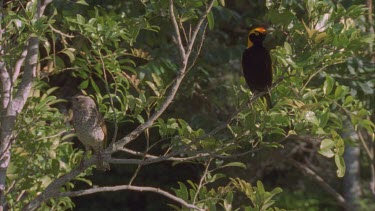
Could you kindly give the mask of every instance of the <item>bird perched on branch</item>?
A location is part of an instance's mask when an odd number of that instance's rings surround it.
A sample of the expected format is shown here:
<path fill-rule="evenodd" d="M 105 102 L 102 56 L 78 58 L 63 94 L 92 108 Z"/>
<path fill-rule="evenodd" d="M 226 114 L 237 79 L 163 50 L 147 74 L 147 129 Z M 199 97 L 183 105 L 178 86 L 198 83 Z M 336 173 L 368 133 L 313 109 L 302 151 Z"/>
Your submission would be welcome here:
<path fill-rule="evenodd" d="M 97 109 L 97 105 L 91 97 L 82 95 L 77 95 L 72 98 L 72 106 L 73 116 L 72 120 L 75 131 L 78 138 L 85 147 L 86 148 L 85 155 L 89 150 L 93 150 L 94 155 L 98 156 L 98 161 L 96 165 L 98 170 L 110 170 L 109 163 L 101 161 L 101 154 L 103 150 L 107 136 L 107 129 L 105 124 L 104 119 Z"/>
<path fill-rule="evenodd" d="M 244 77 L 251 91 L 255 94 L 266 91 L 267 93 L 271 87 L 272 83 L 272 64 L 270 55 L 268 50 L 262 45 L 268 31 L 263 27 L 256 27 L 251 29 L 248 35 L 248 42 L 247 49 L 243 51 L 242 60 L 242 65 Z M 271 98 L 268 92 L 265 96 L 267 103 L 268 108 L 271 108 L 272 106 Z"/>

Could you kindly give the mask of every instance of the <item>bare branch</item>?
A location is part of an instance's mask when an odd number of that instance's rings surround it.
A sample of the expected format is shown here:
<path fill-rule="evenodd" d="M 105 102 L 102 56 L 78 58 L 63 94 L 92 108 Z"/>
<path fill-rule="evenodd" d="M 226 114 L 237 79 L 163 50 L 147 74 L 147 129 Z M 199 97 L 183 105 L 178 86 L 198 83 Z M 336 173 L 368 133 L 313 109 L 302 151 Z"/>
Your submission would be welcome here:
<path fill-rule="evenodd" d="M 64 38 L 65 37 L 70 38 L 74 38 L 74 36 L 72 35 L 66 34 L 59 30 L 55 28 L 51 25 L 49 25 L 50 29 L 55 32 L 59 34 Z"/>
<path fill-rule="evenodd" d="M 7 107 L 10 100 L 11 94 L 11 81 L 9 73 L 4 62 L 0 62 L 0 73 L 1 91 L 1 103 L 2 115 L 4 112 L 3 108 L 4 109 Z"/>
<path fill-rule="evenodd" d="M 202 176 L 201 177 L 198 185 L 197 188 L 196 192 L 193 198 L 193 203 L 195 203 L 198 198 L 198 196 L 201 192 L 202 187 L 205 185 L 206 185 L 205 182 L 207 178 L 207 175 L 210 173 L 209 168 L 211 163 L 213 159 L 208 159 L 210 160 L 206 161 L 205 165 L 205 169 Z"/>
<path fill-rule="evenodd" d="M 208 24 L 206 23 L 203 30 L 202 35 L 203 37 L 202 37 L 200 42 L 197 48 L 196 54 L 195 55 L 190 65 L 187 69 L 189 71 L 195 64 L 195 63 L 199 56 L 202 48 L 203 46 L 203 41 L 205 40 L 204 36 L 206 31 L 206 29 Z"/>
<path fill-rule="evenodd" d="M 207 152 L 197 153 L 193 156 L 187 157 L 183 157 L 179 158 L 174 156 L 183 152 L 183 150 L 179 150 L 178 152 L 174 152 L 168 155 L 164 156 L 160 156 L 146 155 L 146 156 L 151 158 L 147 159 L 143 159 L 145 160 L 137 159 L 129 159 L 115 158 L 111 158 L 107 160 L 109 163 L 118 164 L 130 164 L 147 165 L 164 161 L 184 161 L 193 160 L 199 158 L 211 156 L 213 156 L 216 154 L 212 153 L 212 154 Z M 135 153 L 139 155 L 140 151 Z"/>
<path fill-rule="evenodd" d="M 48 186 L 41 194 L 36 197 L 25 206 L 22 210 L 26 211 L 27 210 L 34 210 L 39 207 L 41 203 L 51 198 L 57 197 L 60 193 L 59 194 L 60 187 L 76 177 L 86 169 L 96 163 L 96 158 L 94 155 L 93 157 L 89 159 L 84 161 L 69 173 L 62 176 L 56 179 L 50 184 Z"/>
<path fill-rule="evenodd" d="M 189 57 L 195 42 L 195 40 L 199 31 L 200 30 L 203 23 L 208 14 L 211 10 L 213 6 L 216 1 L 217 0 L 212 0 L 207 8 L 200 18 L 194 30 L 190 41 L 186 52 L 186 57 Z"/>
<path fill-rule="evenodd" d="M 5 64 L 2 63 L 0 78 L 2 85 L 2 97 L 6 97 L 2 99 L 1 129 L 0 134 L 0 152 L 1 156 L 0 163 L 0 210 L 3 210 L 6 203 L 5 193 L 6 179 L 6 172 L 10 162 L 10 152 L 13 136 L 13 132 L 16 122 L 16 118 L 23 108 L 29 95 L 33 82 L 36 76 L 36 70 L 38 59 L 38 53 L 39 41 L 38 37 L 30 37 L 27 41 L 25 49 L 22 53 L 16 64 L 14 77 L 10 79 L 10 74 L 6 71 Z M 24 70 L 21 81 L 13 99 L 12 98 L 12 80 L 17 78 L 21 68 L 23 62 L 24 64 Z M 37 19 L 41 17 L 47 5 L 53 1 L 51 0 L 45 0 L 44 2 L 38 1 L 37 12 L 34 19 Z"/>
<path fill-rule="evenodd" d="M 133 186 L 129 185 L 119 185 L 121 186 L 105 187 L 100 187 L 77 191 L 61 193 L 56 197 L 73 197 L 92 194 L 100 192 L 111 192 L 123 190 L 129 190 L 142 192 L 146 191 L 147 192 L 153 192 L 164 196 L 188 208 L 203 211 L 205 210 L 192 204 L 187 203 L 187 202 L 182 199 L 175 196 L 165 191 L 158 188 L 150 187 Z"/>
<path fill-rule="evenodd" d="M 170 14 L 171 18 L 175 31 L 176 37 L 178 44 L 178 48 L 180 52 L 181 61 L 185 61 L 187 60 L 186 57 L 184 46 L 182 43 L 181 37 L 178 24 L 174 13 L 174 9 L 173 0 L 170 0 Z"/>
<path fill-rule="evenodd" d="M 19 59 L 17 61 L 15 65 L 14 71 L 12 77 L 12 82 L 14 83 L 17 79 L 20 73 L 22 65 L 23 64 L 26 57 L 28 53 L 28 48 L 25 48 L 22 52 Z"/>
<path fill-rule="evenodd" d="M 38 56 L 38 48 L 39 40 L 35 37 L 31 37 L 28 42 L 28 53 L 25 60 L 25 64 L 24 73 L 20 84 L 16 94 L 13 100 L 9 101 L 5 108 L 3 108 L 3 113 L 1 117 L 0 147 L 1 158 L 0 161 L 0 211 L 5 203 L 5 186 L 6 170 L 9 165 L 10 161 L 10 152 L 12 136 L 12 133 L 16 123 L 16 117 L 21 111 L 27 99 L 32 86 L 32 82 L 34 81 Z M 8 79 L 9 84 L 11 79 Z M 3 70 L 1 74 L 5 73 Z"/>
<path fill-rule="evenodd" d="M 362 133 L 359 131 L 357 131 L 357 133 L 358 137 L 361 142 L 361 143 L 364 148 L 367 155 L 370 159 L 372 162 L 374 159 L 374 158 L 373 154 L 370 149 L 370 148 L 363 137 Z"/>
<path fill-rule="evenodd" d="M 14 113 L 12 114 L 16 115 L 16 113 L 20 113 L 27 99 L 32 86 L 32 83 L 35 78 L 36 74 L 36 68 L 38 59 L 38 55 L 39 39 L 35 37 L 31 37 L 28 42 L 27 52 L 28 52 L 25 59 L 25 65 L 21 83 L 20 84 L 15 97 L 8 108 L 8 114 Z"/>
<path fill-rule="evenodd" d="M 38 12 L 38 17 L 41 17 L 44 13 L 46 7 L 51 3 L 52 3 L 53 0 L 44 0 L 42 4 L 41 3 L 40 8 Z"/>
<path fill-rule="evenodd" d="M 306 175 L 310 177 L 316 182 L 326 191 L 335 198 L 339 205 L 346 209 L 347 210 L 349 210 L 345 200 L 343 196 L 341 195 L 335 190 L 327 183 L 326 183 L 322 177 L 321 177 L 311 169 L 304 165 L 298 162 L 293 159 L 286 159 L 286 161 L 294 166 Z"/>
<path fill-rule="evenodd" d="M 193 33 L 193 35 L 189 45 L 190 50 L 185 53 L 179 69 L 177 77 L 176 77 L 168 95 L 166 97 L 164 101 L 156 112 L 144 123 L 139 126 L 125 137 L 121 139 L 116 142 L 110 147 L 106 149 L 106 153 L 122 150 L 120 149 L 135 139 L 146 129 L 152 126 L 153 124 L 160 116 L 166 109 L 170 104 L 174 98 L 185 75 L 190 54 L 193 46 L 195 42 L 196 36 L 198 33 L 204 20 L 214 4 L 215 0 L 212 0 L 210 4 L 206 10 L 200 18 Z M 172 3 L 170 14 L 174 16 L 173 7 L 173 0 L 170 0 L 171 5 Z M 176 33 L 180 34 L 179 31 L 177 21 L 175 27 Z M 179 41 L 178 47 L 181 52 L 181 47 L 183 50 L 182 42 Z M 204 36 L 201 38 L 204 39 Z M 181 40 L 181 36 L 179 39 Z M 175 21 L 175 16 L 174 19 Z"/>

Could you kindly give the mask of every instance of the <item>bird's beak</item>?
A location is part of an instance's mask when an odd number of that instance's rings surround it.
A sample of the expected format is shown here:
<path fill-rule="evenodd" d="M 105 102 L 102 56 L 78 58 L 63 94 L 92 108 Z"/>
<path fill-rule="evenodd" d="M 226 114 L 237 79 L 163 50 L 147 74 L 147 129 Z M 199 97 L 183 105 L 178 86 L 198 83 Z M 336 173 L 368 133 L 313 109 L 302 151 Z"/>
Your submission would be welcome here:
<path fill-rule="evenodd" d="M 270 27 L 266 29 L 266 33 L 271 33 L 275 31 L 276 30 L 272 27 Z"/>

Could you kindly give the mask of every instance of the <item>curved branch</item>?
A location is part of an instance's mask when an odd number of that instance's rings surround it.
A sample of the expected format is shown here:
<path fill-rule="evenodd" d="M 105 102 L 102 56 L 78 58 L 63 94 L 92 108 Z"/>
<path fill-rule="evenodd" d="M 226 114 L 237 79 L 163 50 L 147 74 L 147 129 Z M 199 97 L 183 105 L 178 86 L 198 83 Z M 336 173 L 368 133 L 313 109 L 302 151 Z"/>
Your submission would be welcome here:
<path fill-rule="evenodd" d="M 202 24 L 207 15 L 210 11 L 213 5 L 216 0 L 212 0 L 210 4 L 200 18 L 194 30 L 192 38 L 189 44 L 188 49 L 185 53 L 181 62 L 177 77 L 176 77 L 172 87 L 171 88 L 169 93 L 160 107 L 146 122 L 140 125 L 126 136 L 116 142 L 110 147 L 106 149 L 106 153 L 109 153 L 121 150 L 123 147 L 135 139 L 146 129 L 152 126 L 155 121 L 160 117 L 171 103 L 174 98 L 185 75 L 190 54 L 193 46 L 196 40 L 196 36 L 201 27 Z M 173 2 L 174 1 L 170 0 L 170 4 L 171 4 L 170 8 L 171 18 L 175 20 L 173 8 Z M 177 46 L 180 50 L 184 48 L 182 42 L 179 42 Z M 175 31 L 176 35 L 180 35 L 179 29 L 177 24 L 177 29 L 175 26 Z M 181 36 L 177 39 L 181 40 Z"/>
<path fill-rule="evenodd" d="M 289 158 L 290 159 L 286 159 L 286 161 L 294 166 L 298 169 L 304 174 L 310 177 L 316 182 L 326 191 L 332 196 L 335 198 L 339 205 L 346 209 L 344 210 L 349 210 L 346 201 L 342 195 L 341 195 L 335 190 L 321 177 L 318 174 L 308 167 L 298 162 L 293 159 Z"/>
<path fill-rule="evenodd" d="M 104 187 L 100 187 L 83 190 L 70 192 L 65 192 L 57 195 L 57 197 L 73 197 L 92 194 L 102 192 L 111 192 L 123 190 L 129 190 L 142 192 L 144 191 L 149 192 L 153 192 L 164 196 L 188 208 L 203 211 L 205 210 L 192 204 L 187 203 L 187 202 L 182 199 L 175 196 L 165 191 L 158 188 L 150 187 L 146 187 L 127 185 L 118 185 L 120 186 Z"/>
<path fill-rule="evenodd" d="M 199 31 L 200 30 L 203 23 L 208 14 L 211 10 L 213 6 L 216 1 L 217 0 L 212 0 L 207 8 L 200 18 L 194 30 L 190 41 L 186 52 L 186 57 L 189 57 L 193 47 L 195 43 L 196 38 Z"/>
<path fill-rule="evenodd" d="M 186 55 L 184 47 L 182 43 L 181 34 L 180 36 L 179 26 L 178 26 L 176 18 L 174 13 L 174 9 L 173 0 L 170 0 L 170 14 L 171 18 L 174 28 L 176 36 L 176 37 L 178 44 L 178 48 L 180 52 L 181 60 L 182 61 L 184 61 L 186 57 Z"/>
<path fill-rule="evenodd" d="M 51 183 L 48 186 L 43 192 L 34 199 L 27 204 L 22 210 L 24 211 L 29 210 L 34 210 L 38 207 L 39 207 L 41 203 L 49 199 L 49 198 L 53 198 L 57 197 L 57 196 L 62 193 L 59 193 L 60 187 L 64 185 L 69 181 L 75 178 L 76 177 L 86 169 L 91 166 L 95 164 L 97 159 L 94 155 L 93 157 L 83 162 L 70 172 L 56 179 Z"/>

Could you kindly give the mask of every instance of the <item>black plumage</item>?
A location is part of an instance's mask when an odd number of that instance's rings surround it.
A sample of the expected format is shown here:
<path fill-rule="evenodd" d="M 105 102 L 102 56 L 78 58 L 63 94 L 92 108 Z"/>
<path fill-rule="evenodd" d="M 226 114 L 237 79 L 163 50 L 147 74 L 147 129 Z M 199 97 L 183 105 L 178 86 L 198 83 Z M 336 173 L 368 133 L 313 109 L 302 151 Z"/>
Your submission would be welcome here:
<path fill-rule="evenodd" d="M 255 94 L 258 92 L 268 91 L 271 87 L 272 83 L 272 63 L 270 55 L 268 50 L 263 46 L 263 42 L 266 36 L 266 31 L 263 27 L 259 27 L 250 31 L 248 38 L 248 48 L 244 50 L 242 57 L 242 65 L 244 77 L 251 91 Z M 269 108 L 272 107 L 271 99 L 269 94 L 265 95 L 267 102 Z"/>

